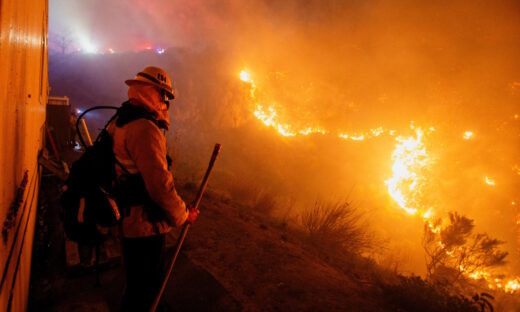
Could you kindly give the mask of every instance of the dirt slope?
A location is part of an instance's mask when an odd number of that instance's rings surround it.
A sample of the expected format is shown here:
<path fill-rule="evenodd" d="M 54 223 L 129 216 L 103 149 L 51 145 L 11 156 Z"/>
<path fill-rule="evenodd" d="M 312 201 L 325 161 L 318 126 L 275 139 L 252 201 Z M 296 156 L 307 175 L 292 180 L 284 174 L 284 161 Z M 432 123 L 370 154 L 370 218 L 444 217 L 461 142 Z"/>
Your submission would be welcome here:
<path fill-rule="evenodd" d="M 244 310 L 299 311 L 382 311 L 374 297 L 373 290 L 354 278 L 324 262 L 320 257 L 306 250 L 305 246 L 292 239 L 289 234 L 279 227 L 268 225 L 268 221 L 253 214 L 244 213 L 242 207 L 209 194 L 202 202 L 199 220 L 191 228 L 187 238 L 185 252 L 192 261 L 212 274 L 242 305 Z"/>
<path fill-rule="evenodd" d="M 349 274 L 349 268 L 340 270 L 330 265 L 296 238 L 294 234 L 266 218 L 250 212 L 248 207 L 243 207 L 209 191 L 201 203 L 199 220 L 191 227 L 185 244 L 164 295 L 165 302 L 169 304 L 173 311 L 383 311 L 375 290 L 360 279 L 358 272 Z M 95 274 L 91 271 L 69 273 L 65 267 L 64 237 L 59 216 L 59 184 L 56 178 L 43 177 L 36 240 L 33 257 L 29 311 L 118 311 L 124 285 L 124 275 L 120 265 L 104 268 L 101 277 L 101 286 L 95 287 Z M 193 191 L 180 190 L 186 199 L 194 198 Z M 174 229 L 172 236 L 179 231 Z"/>

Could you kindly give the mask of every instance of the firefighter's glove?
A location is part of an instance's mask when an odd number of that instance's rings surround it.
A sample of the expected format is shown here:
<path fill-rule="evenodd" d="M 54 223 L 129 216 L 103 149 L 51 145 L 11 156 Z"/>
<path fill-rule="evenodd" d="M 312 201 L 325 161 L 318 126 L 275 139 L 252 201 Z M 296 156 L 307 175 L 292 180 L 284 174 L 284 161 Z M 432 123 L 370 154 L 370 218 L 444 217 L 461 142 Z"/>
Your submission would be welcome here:
<path fill-rule="evenodd" d="M 189 224 L 193 224 L 197 218 L 200 212 L 198 209 L 192 208 L 190 207 L 188 212 L 188 216 L 186 222 Z"/>

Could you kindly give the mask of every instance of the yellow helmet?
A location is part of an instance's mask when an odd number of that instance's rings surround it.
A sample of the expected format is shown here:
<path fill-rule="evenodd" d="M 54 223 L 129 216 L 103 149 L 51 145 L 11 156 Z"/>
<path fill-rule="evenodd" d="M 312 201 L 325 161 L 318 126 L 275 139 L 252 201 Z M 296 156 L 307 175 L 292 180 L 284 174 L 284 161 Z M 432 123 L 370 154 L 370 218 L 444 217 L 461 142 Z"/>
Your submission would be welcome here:
<path fill-rule="evenodd" d="M 149 66 L 144 69 L 137 74 L 134 79 L 130 79 L 125 81 L 126 84 L 130 86 L 136 84 L 147 84 L 155 86 L 164 91 L 169 100 L 174 99 L 174 91 L 172 87 L 172 83 L 167 73 L 163 69 L 153 66 Z"/>

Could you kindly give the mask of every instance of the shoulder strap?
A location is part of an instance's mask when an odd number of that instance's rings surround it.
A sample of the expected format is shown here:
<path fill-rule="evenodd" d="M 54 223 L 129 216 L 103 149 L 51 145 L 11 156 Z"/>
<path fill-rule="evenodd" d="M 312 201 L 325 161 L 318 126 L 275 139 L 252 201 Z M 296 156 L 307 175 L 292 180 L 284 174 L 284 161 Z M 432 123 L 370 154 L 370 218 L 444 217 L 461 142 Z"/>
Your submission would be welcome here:
<path fill-rule="evenodd" d="M 145 109 L 141 107 L 133 105 L 128 101 L 122 104 L 117 113 L 118 117 L 116 121 L 116 126 L 121 127 L 133 121 L 140 119 L 146 119 L 151 121 L 157 126 L 158 126 L 153 114 L 149 112 Z"/>
<path fill-rule="evenodd" d="M 111 118 L 105 127 L 117 117 L 115 123 L 116 127 L 120 128 L 129 123 L 136 120 L 141 119 L 146 119 L 151 121 L 157 126 L 156 121 L 152 114 L 145 109 L 141 107 L 133 105 L 128 101 L 125 101 L 121 106 L 114 117 Z M 124 166 L 114 155 L 115 162 L 126 174 L 131 175 L 131 174 Z"/>

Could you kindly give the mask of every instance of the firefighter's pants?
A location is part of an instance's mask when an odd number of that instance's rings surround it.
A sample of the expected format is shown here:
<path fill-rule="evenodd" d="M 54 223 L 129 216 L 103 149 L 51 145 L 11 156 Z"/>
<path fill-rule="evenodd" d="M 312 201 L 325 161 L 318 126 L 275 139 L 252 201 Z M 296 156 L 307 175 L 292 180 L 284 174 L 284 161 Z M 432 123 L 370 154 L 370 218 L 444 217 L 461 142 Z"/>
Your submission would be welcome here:
<path fill-rule="evenodd" d="M 161 286 L 164 275 L 165 235 L 156 235 L 154 236 L 139 238 L 123 238 L 123 248 L 124 266 L 126 277 L 126 287 L 122 302 L 122 311 L 149 311 L 150 308 Z"/>

